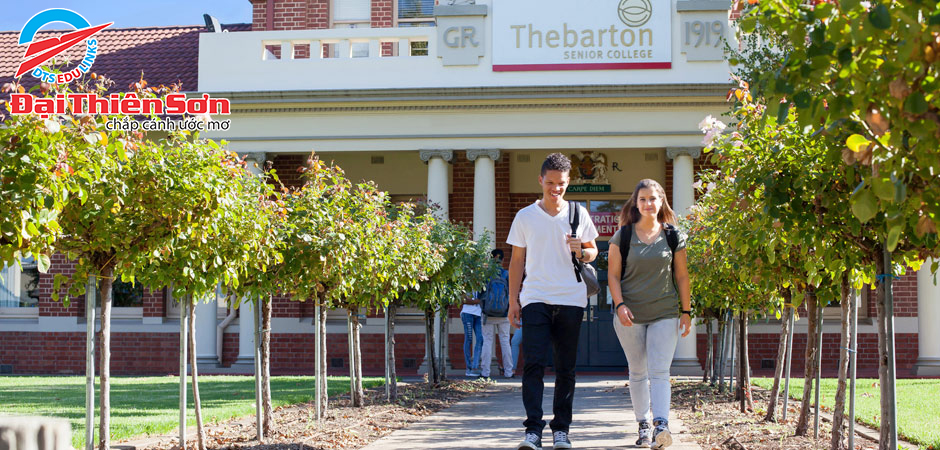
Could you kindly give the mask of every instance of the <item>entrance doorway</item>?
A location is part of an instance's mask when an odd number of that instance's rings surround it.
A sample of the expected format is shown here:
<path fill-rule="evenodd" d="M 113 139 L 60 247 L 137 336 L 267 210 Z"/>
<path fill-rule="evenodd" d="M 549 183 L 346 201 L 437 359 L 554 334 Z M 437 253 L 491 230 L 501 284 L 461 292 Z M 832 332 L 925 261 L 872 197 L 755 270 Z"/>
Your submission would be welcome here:
<path fill-rule="evenodd" d="M 627 362 L 614 330 L 612 321 L 614 317 L 608 284 L 607 263 L 609 240 L 619 227 L 617 217 L 625 201 L 609 199 L 586 199 L 576 201 L 589 210 L 599 234 L 596 242 L 599 250 L 599 256 L 592 264 L 597 270 L 601 290 L 599 294 L 588 299 L 588 305 L 585 312 L 579 339 L 578 370 L 624 370 Z"/>

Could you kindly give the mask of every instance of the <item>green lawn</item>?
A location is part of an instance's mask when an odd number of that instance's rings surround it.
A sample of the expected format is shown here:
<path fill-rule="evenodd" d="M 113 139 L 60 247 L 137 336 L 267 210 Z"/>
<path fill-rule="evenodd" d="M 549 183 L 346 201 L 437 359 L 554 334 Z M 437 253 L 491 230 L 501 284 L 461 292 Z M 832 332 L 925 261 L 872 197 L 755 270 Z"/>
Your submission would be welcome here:
<path fill-rule="evenodd" d="M 899 431 L 908 441 L 940 450 L 940 379 L 903 379 L 897 381 L 897 401 Z M 877 429 L 880 425 L 880 393 L 877 379 L 858 379 L 856 383 L 856 416 L 857 420 Z M 823 379 L 820 384 L 821 405 L 831 408 L 834 406 L 836 390 L 838 379 Z M 790 392 L 791 398 L 801 399 L 802 395 L 803 379 L 791 379 Z M 753 378 L 753 384 L 770 390 L 773 382 L 773 378 Z M 848 399 L 845 410 L 848 411 Z"/>
<path fill-rule="evenodd" d="M 179 377 L 113 377 L 111 381 L 111 438 L 117 440 L 150 434 L 164 434 L 178 428 Z M 0 376 L 0 414 L 57 416 L 70 420 L 73 431 L 72 445 L 76 448 L 84 447 L 84 376 L 35 377 Z M 249 376 L 200 376 L 200 390 L 204 420 L 208 423 L 254 414 L 254 378 Z M 282 376 L 271 379 L 272 399 L 275 406 L 313 401 L 314 376 Z M 329 395 L 335 395 L 349 390 L 349 377 L 328 377 Z M 191 384 L 189 384 L 189 412 L 187 422 L 190 426 L 195 424 L 192 402 Z M 364 378 L 365 387 L 381 385 L 384 380 L 380 378 Z M 99 402 L 96 395 L 96 411 Z M 97 439 L 97 418 L 95 424 Z"/>

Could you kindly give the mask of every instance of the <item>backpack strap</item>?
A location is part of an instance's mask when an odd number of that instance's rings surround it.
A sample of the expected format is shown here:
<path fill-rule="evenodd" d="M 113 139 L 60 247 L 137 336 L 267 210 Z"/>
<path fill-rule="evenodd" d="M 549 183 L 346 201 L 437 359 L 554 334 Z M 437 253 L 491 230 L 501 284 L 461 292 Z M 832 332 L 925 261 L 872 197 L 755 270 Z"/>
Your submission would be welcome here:
<path fill-rule="evenodd" d="M 568 201 L 569 211 L 569 223 L 571 227 L 571 235 L 576 237 L 579 226 L 580 218 L 580 209 L 576 203 L 572 201 Z"/>
<path fill-rule="evenodd" d="M 679 244 L 679 240 L 678 229 L 674 225 L 667 223 L 664 226 L 664 231 L 669 247 L 674 255 Z"/>
<path fill-rule="evenodd" d="M 620 246 L 622 258 L 621 275 L 621 279 L 625 276 L 627 260 L 627 256 L 630 248 L 630 240 L 632 240 L 632 225 L 628 225 L 622 226 L 620 232 Z M 673 225 L 666 222 L 663 226 L 665 237 L 674 257 L 679 241 L 678 229 Z M 673 273 L 674 271 L 674 260 L 673 262 Z M 626 245 L 624 245 L 625 239 L 626 241 Z"/>
<path fill-rule="evenodd" d="M 577 236 L 577 231 L 579 226 L 580 216 L 580 209 L 576 203 L 572 201 L 568 201 L 569 211 L 569 223 L 571 226 L 571 236 Z M 571 252 L 571 258 L 576 278 L 579 283 L 582 282 L 581 270 L 581 266 L 578 261 L 574 252 Z"/>

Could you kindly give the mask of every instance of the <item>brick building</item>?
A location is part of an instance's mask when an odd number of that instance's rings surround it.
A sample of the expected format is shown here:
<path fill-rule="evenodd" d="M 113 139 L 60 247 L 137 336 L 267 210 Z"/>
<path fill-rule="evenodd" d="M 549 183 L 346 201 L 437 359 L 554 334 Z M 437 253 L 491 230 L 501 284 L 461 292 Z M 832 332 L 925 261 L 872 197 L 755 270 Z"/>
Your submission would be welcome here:
<path fill-rule="evenodd" d="M 642 177 L 662 182 L 674 209 L 682 214 L 693 203 L 695 172 L 705 167 L 698 124 L 703 117 L 724 112 L 730 72 L 716 41 L 732 37 L 728 25 L 730 2 L 718 0 L 673 0 L 669 3 L 608 0 L 572 7 L 562 0 L 478 1 L 474 4 L 436 5 L 430 0 L 253 0 L 252 24 L 208 32 L 202 27 L 106 30 L 100 40 L 122 48 L 110 57 L 121 64 L 110 66 L 106 49 L 94 69 L 140 73 L 139 66 L 165 61 L 165 44 L 178 44 L 173 74 L 145 71 L 148 82 L 169 83 L 185 78 L 184 89 L 232 99 L 231 128 L 209 136 L 229 140 L 230 148 L 260 163 L 271 163 L 286 184 L 300 182 L 297 170 L 311 151 L 342 166 L 351 180 L 372 179 L 397 200 L 424 198 L 439 204 L 451 220 L 468 223 L 477 235 L 492 233 L 499 248 L 509 251 L 505 241 L 514 213 L 539 197 L 538 169 L 545 155 L 559 150 L 577 160 L 568 198 L 585 204 L 599 228 L 601 250 L 615 229 L 609 222 Z M 5 291 L 0 291 L 0 368 L 15 373 L 81 373 L 84 361 L 84 298 L 66 308 L 51 301 L 52 278 L 26 263 L 23 273 L 7 267 Z M 119 286 L 113 324 L 113 373 L 169 373 L 177 371 L 179 311 L 166 289 Z M 905 275 L 895 286 L 898 375 L 940 375 L 940 335 L 928 324 L 940 322 L 940 292 L 927 269 Z M 205 372 L 251 372 L 254 322 L 247 306 L 239 314 L 220 301 L 199 305 L 197 354 Z M 275 373 L 313 373 L 312 305 L 278 297 L 274 304 L 272 368 Z M 579 365 L 582 369 L 624 372 L 625 360 L 612 330 L 609 297 L 605 293 L 590 299 L 582 330 Z M 424 319 L 417 311 L 403 311 L 396 320 L 398 373 L 417 373 L 424 360 Z M 780 324 L 762 319 L 750 327 L 751 364 L 758 370 L 774 358 Z M 859 369 L 865 375 L 877 367 L 874 304 L 865 298 L 860 312 Z M 382 373 L 383 317 L 370 313 L 362 330 L 365 372 Z M 705 350 L 704 325 L 679 343 L 673 373 L 700 373 Z M 342 374 L 347 366 L 345 314 L 336 312 L 327 327 L 330 370 Z M 837 365 L 839 320 L 834 308 L 824 324 L 824 370 Z M 446 326 L 451 367 L 463 370 L 461 327 L 455 307 Z M 15 50 L 14 33 L 0 33 L 0 73 L 6 74 Z M 796 324 L 795 355 L 803 353 L 806 318 Z M 56 256 L 52 272 L 68 272 L 69 262 Z M 161 33 L 186 35 L 136 42 Z M 794 358 L 794 373 L 801 369 L 801 358 Z M 623 8 L 625 3 L 639 3 L 640 9 Z"/>

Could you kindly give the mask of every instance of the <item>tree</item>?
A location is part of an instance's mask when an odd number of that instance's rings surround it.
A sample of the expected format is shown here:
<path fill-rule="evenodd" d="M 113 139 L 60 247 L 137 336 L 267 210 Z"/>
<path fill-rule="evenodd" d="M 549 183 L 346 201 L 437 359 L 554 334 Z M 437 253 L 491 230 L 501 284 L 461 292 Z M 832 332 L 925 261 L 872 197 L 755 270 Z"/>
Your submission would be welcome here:
<path fill-rule="evenodd" d="M 133 281 L 133 262 L 141 255 L 159 251 L 174 237 L 179 229 L 187 229 L 189 224 L 201 221 L 212 212 L 212 199 L 205 196 L 199 176 L 199 168 L 211 163 L 218 164 L 218 158 L 193 141 L 186 132 L 171 133 L 166 139 L 155 141 L 145 138 L 142 134 L 117 131 L 102 132 L 104 117 L 90 116 L 91 120 L 72 122 L 71 126 L 84 137 L 85 143 L 70 149 L 70 153 L 81 154 L 82 158 L 68 159 L 66 164 L 76 168 L 76 187 L 65 200 L 59 220 L 63 233 L 55 243 L 56 249 L 76 261 L 75 272 L 71 277 L 56 275 L 53 297 L 58 298 L 59 287 L 66 281 L 69 288 L 66 296 L 83 294 L 88 276 L 92 275 L 97 279 L 101 298 L 100 373 L 101 384 L 100 403 L 101 412 L 99 448 L 107 450 L 110 439 L 110 319 L 112 282 L 119 276 L 126 281 Z M 140 89 L 137 96 L 156 97 L 154 90 Z"/>
<path fill-rule="evenodd" d="M 934 2 L 866 2 L 854 1 L 804 3 L 796 0 L 771 0 L 752 6 L 740 23 L 743 34 L 752 32 L 758 23 L 777 34 L 788 37 L 792 46 L 776 69 L 762 74 L 758 88 L 768 100 L 768 114 L 783 121 L 791 104 L 799 110 L 800 125 L 818 125 L 844 146 L 843 161 L 849 167 L 863 166 L 853 178 L 852 214 L 872 232 L 876 246 L 864 244 L 871 252 L 894 253 L 905 239 L 909 240 L 905 254 L 868 258 L 876 266 L 880 280 L 877 297 L 882 405 L 881 449 L 890 448 L 896 441 L 892 371 L 894 355 L 887 353 L 890 337 L 883 312 L 888 295 L 892 265 L 877 260 L 897 261 L 919 266 L 918 260 L 937 254 L 937 225 L 940 221 L 940 157 L 936 150 L 940 141 L 940 65 L 936 62 L 940 43 L 940 6 Z"/>
<path fill-rule="evenodd" d="M 415 306 L 424 311 L 426 324 L 425 342 L 428 359 L 428 382 L 434 386 L 443 380 L 443 369 L 439 349 L 442 343 L 435 342 L 433 326 L 435 314 L 446 314 L 448 306 L 458 303 L 465 293 L 480 291 L 499 269 L 492 261 L 488 239 L 484 238 L 478 241 L 473 241 L 471 232 L 466 227 L 442 220 L 436 222 L 430 232 L 429 238 L 432 244 L 441 248 L 444 256 L 444 262 L 436 272 L 430 273 L 427 280 L 420 283 L 418 289 L 410 289 L 402 294 L 404 303 Z"/>
<path fill-rule="evenodd" d="M 205 450 L 205 436 L 201 412 L 196 355 L 195 305 L 200 300 L 214 294 L 218 285 L 236 287 L 256 265 L 275 265 L 280 257 L 277 248 L 265 245 L 282 204 L 273 193 L 273 188 L 260 177 L 252 175 L 244 169 L 246 162 L 239 159 L 237 154 L 223 150 L 216 142 L 194 140 L 194 144 L 201 145 L 207 157 L 200 160 L 202 165 L 193 168 L 191 182 L 198 183 L 204 199 L 210 204 L 210 214 L 204 215 L 180 228 L 162 247 L 148 254 L 139 255 L 132 274 L 149 286 L 173 286 L 173 295 L 188 312 L 189 327 L 188 340 L 199 450 Z M 180 423 L 181 430 L 187 425 Z"/>
<path fill-rule="evenodd" d="M 72 116 L 43 118 L 36 115 L 15 115 L 5 118 L 0 114 L 3 125 L 0 129 L 0 267 L 17 263 L 22 255 L 31 254 L 35 256 L 40 271 L 44 273 L 48 270 L 54 242 L 62 231 L 58 217 L 68 194 L 76 189 L 76 168 L 72 165 L 79 161 L 78 167 L 86 167 L 88 162 L 83 150 L 88 144 L 81 129 L 72 126 Z M 25 88 L 15 83 L 7 83 L 0 89 L 2 93 L 25 93 Z M 47 83 L 32 89 L 41 91 L 41 95 L 56 94 Z"/>

